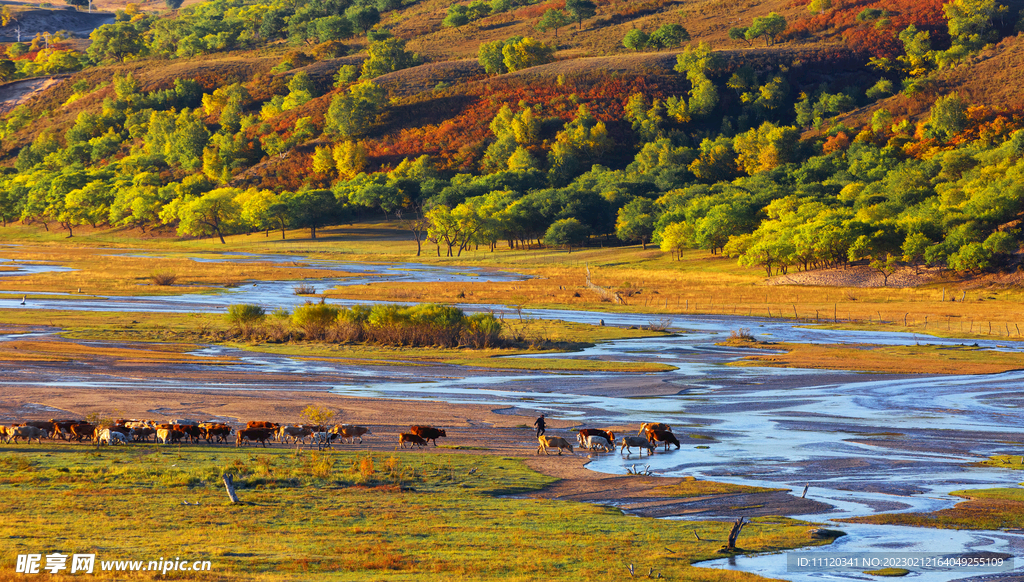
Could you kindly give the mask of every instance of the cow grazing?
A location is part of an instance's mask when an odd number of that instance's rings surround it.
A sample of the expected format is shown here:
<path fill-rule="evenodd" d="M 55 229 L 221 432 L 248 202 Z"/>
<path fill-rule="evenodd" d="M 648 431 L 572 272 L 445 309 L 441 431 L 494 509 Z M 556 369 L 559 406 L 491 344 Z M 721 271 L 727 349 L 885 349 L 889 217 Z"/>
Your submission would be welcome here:
<path fill-rule="evenodd" d="M 437 446 L 436 439 L 440 437 L 447 437 L 446 433 L 444 429 L 438 429 L 428 426 L 412 426 L 410 430 L 414 434 L 422 438 L 427 441 L 433 441 L 434 445 Z"/>
<path fill-rule="evenodd" d="M 538 456 L 543 450 L 544 454 L 548 454 L 548 449 L 558 449 L 558 455 L 562 455 L 562 450 L 567 449 L 571 454 L 574 450 L 571 444 L 565 439 L 561 437 L 543 435 L 538 437 L 539 446 L 537 452 Z"/>
<path fill-rule="evenodd" d="M 626 450 L 627 454 L 631 454 L 630 447 L 638 447 L 640 450 L 640 456 L 642 456 L 642 450 L 647 448 L 649 455 L 653 453 L 655 447 L 644 437 L 630 436 L 622 436 L 620 451 Z"/>
<path fill-rule="evenodd" d="M 197 425 L 187 424 L 173 424 L 172 428 L 185 434 L 191 443 L 197 443 L 202 436 L 202 431 Z"/>
<path fill-rule="evenodd" d="M 289 438 L 296 444 L 300 439 L 305 444 L 307 438 L 312 436 L 316 432 L 307 427 L 289 426 L 280 426 L 277 432 L 277 438 L 281 443 L 286 443 Z"/>
<path fill-rule="evenodd" d="M 48 435 L 45 430 L 31 426 L 18 426 L 16 427 L 8 427 L 5 442 L 9 443 L 12 439 L 16 444 L 19 438 L 26 438 L 31 444 L 31 440 L 35 439 L 41 445 L 41 438 Z"/>
<path fill-rule="evenodd" d="M 179 443 L 186 436 L 184 432 L 174 429 L 169 429 L 162 428 L 157 429 L 156 436 L 157 442 L 164 444 L 172 444 Z"/>
<path fill-rule="evenodd" d="M 273 437 L 274 429 L 268 428 L 245 428 L 237 431 L 236 440 L 236 447 L 241 446 L 245 441 L 258 442 L 266 448 L 266 441 Z"/>
<path fill-rule="evenodd" d="M 374 434 L 366 427 L 347 425 L 337 425 L 331 429 L 331 433 L 338 435 L 343 443 L 348 441 L 352 441 L 353 445 L 358 437 L 360 445 L 363 441 L 363 435 Z"/>
<path fill-rule="evenodd" d="M 649 442 L 653 445 L 657 445 L 658 442 L 663 442 L 665 445 L 665 450 L 667 451 L 670 444 L 675 444 L 677 451 L 680 447 L 680 442 L 671 431 L 653 430 L 648 430 L 646 434 Z"/>
<path fill-rule="evenodd" d="M 641 427 L 637 434 L 639 436 L 649 430 L 658 430 L 671 432 L 671 428 L 669 425 L 662 423 L 645 423 L 647 422 L 641 424 Z"/>
<path fill-rule="evenodd" d="M 102 428 L 98 434 L 98 444 L 104 445 L 123 444 L 127 444 L 129 438 L 124 434 L 115 430 L 107 428 Z"/>
<path fill-rule="evenodd" d="M 427 443 L 426 440 L 415 434 L 409 433 L 401 433 L 399 439 L 399 443 L 401 448 L 405 448 L 404 444 L 408 442 L 410 446 L 417 445 L 421 447 L 425 447 Z"/>

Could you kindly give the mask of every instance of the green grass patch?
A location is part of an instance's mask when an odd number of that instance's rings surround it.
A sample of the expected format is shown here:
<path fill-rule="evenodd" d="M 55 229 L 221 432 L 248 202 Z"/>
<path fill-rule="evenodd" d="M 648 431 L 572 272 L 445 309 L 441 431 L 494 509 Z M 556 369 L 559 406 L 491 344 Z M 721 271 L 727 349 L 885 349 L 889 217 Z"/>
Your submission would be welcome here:
<path fill-rule="evenodd" d="M 789 491 L 789 489 L 778 489 L 748 486 L 699 480 L 690 477 L 677 484 L 659 487 L 655 489 L 656 494 L 668 497 L 696 497 L 712 495 L 761 493 L 783 491 Z"/>
<path fill-rule="evenodd" d="M 1017 470 L 1024 470 L 1024 455 L 994 455 L 988 459 L 976 463 L 977 466 L 989 466 Z"/>
<path fill-rule="evenodd" d="M 6 501 L 0 535 L 8 541 L 8 554 L 0 559 L 0 567 L 11 568 L 18 553 L 97 553 L 99 558 L 144 560 L 166 556 L 211 561 L 216 579 L 265 580 L 470 579 L 474 580 L 619 579 L 624 563 L 654 569 L 670 579 L 721 580 L 717 573 L 691 567 L 692 562 L 715 558 L 729 528 L 718 522 L 682 522 L 630 517 L 613 508 L 572 502 L 509 497 L 535 491 L 556 480 L 527 469 L 521 460 L 507 457 L 409 452 L 381 453 L 339 452 L 295 452 L 275 449 L 141 446 L 94 451 L 85 447 L 0 447 L 0 493 Z M 743 530 L 742 545 L 747 551 L 773 551 L 822 542 L 810 539 L 807 523 L 782 518 L 756 519 Z M 229 504 L 219 476 L 232 472 L 243 505 Z M 728 579 L 755 580 L 756 576 L 738 573 Z M 595 551 L 594 532 L 599 533 L 601 551 Z M 694 540 L 693 530 L 700 530 L 702 540 Z"/>

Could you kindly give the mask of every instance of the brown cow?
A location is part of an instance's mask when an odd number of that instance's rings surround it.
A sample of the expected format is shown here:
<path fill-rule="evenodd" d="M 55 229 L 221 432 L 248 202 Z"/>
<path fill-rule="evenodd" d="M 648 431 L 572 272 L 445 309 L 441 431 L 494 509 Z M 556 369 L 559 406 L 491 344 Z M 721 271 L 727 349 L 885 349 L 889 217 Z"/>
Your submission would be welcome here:
<path fill-rule="evenodd" d="M 215 424 L 205 427 L 203 436 L 208 444 L 212 440 L 215 442 L 227 442 L 226 440 L 230 435 L 233 429 L 229 426 L 225 424 Z"/>
<path fill-rule="evenodd" d="M 446 433 L 444 429 L 438 429 L 428 426 L 412 426 L 410 430 L 414 434 L 422 438 L 427 441 L 433 441 L 434 445 L 437 446 L 436 439 L 440 437 L 447 437 Z"/>
<path fill-rule="evenodd" d="M 273 435 L 273 429 L 267 428 L 245 428 L 237 431 L 236 442 L 236 447 L 241 446 L 245 440 L 261 443 L 266 448 L 266 441 L 270 439 Z"/>
<path fill-rule="evenodd" d="M 202 436 L 202 430 L 197 425 L 181 424 L 173 425 L 173 429 L 184 433 L 192 443 L 197 443 Z"/>
<path fill-rule="evenodd" d="M 561 455 L 563 449 L 567 449 L 571 454 L 573 451 L 573 447 L 567 440 L 561 437 L 551 436 L 545 436 L 543 435 L 538 437 L 539 445 L 537 452 L 538 456 L 543 451 L 545 455 L 548 454 L 548 449 L 555 448 L 558 450 L 558 455 Z"/>
<path fill-rule="evenodd" d="M 648 430 L 658 430 L 667 431 L 671 432 L 671 428 L 669 425 L 662 423 L 642 423 L 641 427 L 637 434 L 637 437 Z"/>
<path fill-rule="evenodd" d="M 359 443 L 363 443 L 363 435 L 370 434 L 374 434 L 366 427 L 347 425 L 336 425 L 330 432 L 339 436 L 344 444 L 348 438 L 354 445 L 356 437 L 359 439 Z"/>
<path fill-rule="evenodd" d="M 86 422 L 70 425 L 70 432 L 77 442 L 81 442 L 85 438 L 92 440 L 96 427 L 95 425 Z"/>
<path fill-rule="evenodd" d="M 133 440 L 137 442 L 148 442 L 149 437 L 155 435 L 157 431 L 156 429 L 147 427 L 138 427 L 130 429 L 129 433 Z"/>
<path fill-rule="evenodd" d="M 591 436 L 598 436 L 603 437 L 609 441 L 610 443 L 614 443 L 614 434 L 611 430 L 607 430 L 588 428 L 583 428 L 585 429 L 580 429 L 578 434 L 582 435 L 585 438 Z"/>
<path fill-rule="evenodd" d="M 180 430 L 159 428 L 156 433 L 156 441 L 165 444 L 169 444 L 180 443 L 181 439 L 185 438 L 185 433 Z"/>
<path fill-rule="evenodd" d="M 271 429 L 276 430 L 280 428 L 280 424 L 267 421 L 247 421 L 246 429 L 250 428 Z"/>
<path fill-rule="evenodd" d="M 677 450 L 680 449 L 680 443 L 671 431 L 653 430 L 649 429 L 646 433 L 648 441 L 653 445 L 655 445 L 659 442 L 664 442 L 666 451 L 668 450 L 669 444 L 675 444 Z"/>
<path fill-rule="evenodd" d="M 71 426 L 85 422 L 80 420 L 62 419 L 52 419 L 51 422 L 53 422 L 55 426 L 54 436 L 63 439 L 68 438 L 72 435 L 71 430 Z"/>
<path fill-rule="evenodd" d="M 401 448 L 404 448 L 404 445 L 407 441 L 411 446 L 416 445 L 421 447 L 425 447 L 427 443 L 423 438 L 414 434 L 410 433 L 400 433 L 399 441 Z"/>

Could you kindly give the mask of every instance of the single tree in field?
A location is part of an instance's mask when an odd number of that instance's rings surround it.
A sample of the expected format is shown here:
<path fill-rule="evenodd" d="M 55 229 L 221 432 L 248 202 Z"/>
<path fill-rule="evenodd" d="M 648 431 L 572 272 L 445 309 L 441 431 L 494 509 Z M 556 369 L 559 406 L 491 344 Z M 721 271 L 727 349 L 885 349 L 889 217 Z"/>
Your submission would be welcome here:
<path fill-rule="evenodd" d="M 320 427 L 324 427 L 331 422 L 335 415 L 334 411 L 327 408 L 314 405 L 310 405 L 303 409 L 300 413 L 303 419 L 307 424 L 311 424 Z"/>
<path fill-rule="evenodd" d="M 749 46 L 753 45 L 752 39 L 748 39 L 746 35 L 749 27 L 733 27 L 729 29 L 728 34 L 729 38 L 735 40 L 741 40 L 745 42 Z"/>
<path fill-rule="evenodd" d="M 650 37 L 643 30 L 637 29 L 633 29 L 627 32 L 622 41 L 623 46 L 634 51 L 639 51 L 647 47 Z"/>
<path fill-rule="evenodd" d="M 176 10 L 180 8 L 184 1 L 185 0 L 164 0 L 165 4 L 169 10 Z"/>
<path fill-rule="evenodd" d="M 596 15 L 596 4 L 590 0 L 566 0 L 566 9 L 571 16 L 578 22 L 578 29 L 582 31 L 582 21 Z"/>
<path fill-rule="evenodd" d="M 571 21 L 568 16 L 563 11 L 554 9 L 548 9 L 542 16 L 535 28 L 541 31 L 554 30 L 555 38 L 558 39 L 558 29 L 570 23 Z"/>

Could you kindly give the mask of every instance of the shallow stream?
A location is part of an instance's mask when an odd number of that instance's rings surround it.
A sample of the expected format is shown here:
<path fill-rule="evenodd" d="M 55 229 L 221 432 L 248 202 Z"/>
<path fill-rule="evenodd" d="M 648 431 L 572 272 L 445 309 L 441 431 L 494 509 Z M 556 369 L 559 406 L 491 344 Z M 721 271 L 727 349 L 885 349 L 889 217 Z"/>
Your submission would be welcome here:
<path fill-rule="evenodd" d="M 689 435 L 680 449 L 640 459 L 613 454 L 597 456 L 587 467 L 599 472 L 625 474 L 627 467 L 648 465 L 656 474 L 704 478 L 748 485 L 808 489 L 807 497 L 834 506 L 832 513 L 807 516 L 812 522 L 891 511 L 932 511 L 950 507 L 960 500 L 948 494 L 957 489 L 1016 486 L 1024 472 L 969 465 L 997 453 L 1021 454 L 1024 371 L 970 376 L 880 375 L 838 371 L 737 367 L 723 365 L 752 351 L 717 346 L 731 331 L 744 327 L 760 339 L 809 343 L 846 343 L 959 345 L 969 341 L 899 333 L 825 330 L 787 320 L 726 316 L 672 315 L 673 337 L 612 341 L 565 357 L 655 361 L 677 366 L 677 371 L 651 374 L 594 373 L 494 372 L 453 367 L 353 366 L 211 347 L 196 354 L 236 356 L 253 379 L 266 374 L 294 377 L 294 382 L 275 385 L 274 390 L 325 390 L 344 395 L 482 403 L 527 414 L 539 411 L 595 426 L 658 421 L 670 423 L 676 433 Z M 0 300 L 0 307 L 132 311 L 219 312 L 232 303 L 258 303 L 270 309 L 289 308 L 306 300 L 293 294 L 294 282 L 256 282 L 220 294 L 137 297 L 40 298 L 35 292 L 24 307 L 19 300 Z M 800 555 L 841 551 L 995 551 L 1024 556 L 1024 537 L 1018 532 L 974 532 L 830 523 L 849 534 L 829 546 L 799 550 Z M 519 275 L 466 268 L 419 265 L 361 265 L 308 260 L 310 267 L 336 269 L 347 276 L 310 283 L 320 288 L 380 281 L 518 281 Z M 755 572 L 770 577 L 800 581 L 871 579 L 860 573 L 788 572 L 786 553 L 712 561 L 706 566 Z M 664 315 L 619 314 L 565 310 L 523 310 L 522 316 L 618 326 L 644 326 L 665 320 Z M 159 387 L 235 390 L 268 390 L 257 381 L 177 386 L 172 378 Z M 5 376 L 5 384 L 87 385 L 73 377 L 43 380 L 11 372 Z M 916 580 L 938 581 L 967 578 L 970 573 L 929 571 L 913 574 Z M 1020 350 L 1015 342 L 969 340 L 987 349 Z M 505 306 L 466 305 L 466 309 L 495 311 L 507 319 L 520 316 Z M 103 386 L 140 386 L 153 381 L 111 377 Z M 245 255 L 232 260 L 297 260 L 293 257 Z"/>

